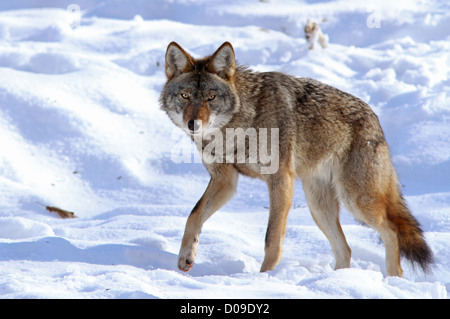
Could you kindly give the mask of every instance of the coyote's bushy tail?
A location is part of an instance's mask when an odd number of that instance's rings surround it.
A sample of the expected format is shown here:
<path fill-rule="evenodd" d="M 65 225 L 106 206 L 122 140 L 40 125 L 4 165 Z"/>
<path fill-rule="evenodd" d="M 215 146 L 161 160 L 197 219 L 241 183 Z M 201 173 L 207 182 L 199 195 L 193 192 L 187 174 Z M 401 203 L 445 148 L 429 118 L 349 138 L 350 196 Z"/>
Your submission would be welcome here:
<path fill-rule="evenodd" d="M 400 255 L 410 261 L 413 266 L 417 264 L 427 273 L 431 271 L 431 267 L 433 263 L 433 254 L 430 248 L 424 238 L 422 229 L 419 223 L 411 213 L 405 202 L 405 201 L 399 190 L 397 192 L 393 192 L 387 211 L 387 217 L 396 231 L 400 250 Z"/>

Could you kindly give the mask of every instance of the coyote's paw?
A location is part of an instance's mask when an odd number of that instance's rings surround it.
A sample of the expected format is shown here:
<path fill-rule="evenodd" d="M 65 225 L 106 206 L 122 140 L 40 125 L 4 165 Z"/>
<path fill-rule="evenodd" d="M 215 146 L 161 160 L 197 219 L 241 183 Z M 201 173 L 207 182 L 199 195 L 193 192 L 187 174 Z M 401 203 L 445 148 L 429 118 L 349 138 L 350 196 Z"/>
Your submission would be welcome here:
<path fill-rule="evenodd" d="M 181 271 L 188 272 L 193 267 L 194 261 L 188 258 L 184 258 L 180 257 L 178 261 L 178 267 Z"/>
<path fill-rule="evenodd" d="M 185 253 L 181 252 L 180 253 L 178 259 L 178 268 L 182 271 L 187 272 L 193 267 L 195 258 L 195 253 L 191 250 Z"/>

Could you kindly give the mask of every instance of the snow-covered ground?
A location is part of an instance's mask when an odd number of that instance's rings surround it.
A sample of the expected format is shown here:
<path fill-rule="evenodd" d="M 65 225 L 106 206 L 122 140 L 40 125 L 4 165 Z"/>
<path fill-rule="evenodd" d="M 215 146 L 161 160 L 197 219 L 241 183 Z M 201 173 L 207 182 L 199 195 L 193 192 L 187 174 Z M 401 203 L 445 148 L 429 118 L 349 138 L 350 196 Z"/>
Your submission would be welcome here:
<path fill-rule="evenodd" d="M 111 1 L 89 0 L 0 1 L 0 297 L 7 298 L 447 298 L 450 287 L 450 38 L 450 5 L 448 1 L 382 0 L 368 7 L 367 1 L 293 1 L 119 0 Z M 158 97 L 165 80 L 163 67 L 166 47 L 174 39 L 196 57 L 210 54 L 225 41 L 233 43 L 238 61 L 257 70 L 273 70 L 317 79 L 354 94 L 369 103 L 378 115 L 387 137 L 408 204 L 421 223 L 436 259 L 434 273 L 426 275 L 404 263 L 405 278 L 385 277 L 384 249 L 374 231 L 357 223 L 345 210 L 340 218 L 352 252 L 351 269 L 332 271 L 334 261 L 328 241 L 311 219 L 299 181 L 296 186 L 293 205 L 289 218 L 282 263 L 272 272 L 258 273 L 264 252 L 264 239 L 268 213 L 268 193 L 264 182 L 241 177 L 236 197 L 206 223 L 202 232 L 196 264 L 188 275 L 177 270 L 177 256 L 186 218 L 208 184 L 208 174 L 199 163 L 175 164 L 170 155 L 177 145 L 189 142 L 159 109 Z M 331 40 L 328 48 L 309 51 L 302 31 L 307 18 L 318 21 Z M 62 219 L 45 209 L 45 204 L 75 212 L 77 219 Z"/>

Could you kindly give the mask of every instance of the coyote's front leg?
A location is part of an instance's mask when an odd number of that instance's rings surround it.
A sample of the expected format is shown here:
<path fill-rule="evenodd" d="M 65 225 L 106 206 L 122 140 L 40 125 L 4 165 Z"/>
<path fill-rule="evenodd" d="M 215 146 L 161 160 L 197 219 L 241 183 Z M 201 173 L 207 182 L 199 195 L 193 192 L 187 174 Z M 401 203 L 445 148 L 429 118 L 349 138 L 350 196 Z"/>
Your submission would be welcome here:
<path fill-rule="evenodd" d="M 183 271 L 189 271 L 193 266 L 197 250 L 201 229 L 204 222 L 233 196 L 236 190 L 238 177 L 238 172 L 230 165 L 222 165 L 210 170 L 211 178 L 208 186 L 200 200 L 196 204 L 187 220 L 184 234 L 179 254 L 178 263 L 179 269 Z"/>
<path fill-rule="evenodd" d="M 285 236 L 286 224 L 288 214 L 291 204 L 293 193 L 293 174 L 289 169 L 285 168 L 286 169 L 280 169 L 279 172 L 271 176 L 267 181 L 270 198 L 270 208 L 269 219 L 265 241 L 265 257 L 260 270 L 262 272 L 273 270 L 281 259 L 283 241 Z"/>

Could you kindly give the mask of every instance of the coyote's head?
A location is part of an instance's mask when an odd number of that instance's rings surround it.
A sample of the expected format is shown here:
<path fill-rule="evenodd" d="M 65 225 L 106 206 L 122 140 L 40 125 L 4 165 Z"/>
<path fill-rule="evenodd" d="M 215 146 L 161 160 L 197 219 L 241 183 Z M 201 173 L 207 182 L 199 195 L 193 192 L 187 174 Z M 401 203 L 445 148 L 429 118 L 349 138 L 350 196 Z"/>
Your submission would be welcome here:
<path fill-rule="evenodd" d="M 225 42 L 213 55 L 200 59 L 194 59 L 176 43 L 172 41 L 167 48 L 165 64 L 165 71 L 167 78 L 167 82 L 161 94 L 161 107 L 175 124 L 190 134 L 198 133 L 200 129 L 205 130 L 220 129 L 230 121 L 238 106 L 238 97 L 234 87 L 234 79 L 236 68 L 234 51 L 230 42 Z"/>

